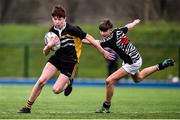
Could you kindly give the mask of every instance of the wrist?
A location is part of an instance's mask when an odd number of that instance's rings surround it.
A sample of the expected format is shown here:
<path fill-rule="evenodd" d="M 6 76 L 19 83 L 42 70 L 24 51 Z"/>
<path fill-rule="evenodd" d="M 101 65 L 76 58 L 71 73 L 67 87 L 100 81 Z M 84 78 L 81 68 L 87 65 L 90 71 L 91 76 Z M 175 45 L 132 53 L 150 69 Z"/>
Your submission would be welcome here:
<path fill-rule="evenodd" d="M 47 50 L 48 49 L 51 49 L 51 46 L 50 45 L 46 45 Z"/>
<path fill-rule="evenodd" d="M 105 50 L 102 50 L 101 54 L 102 52 L 103 56 L 105 54 Z"/>

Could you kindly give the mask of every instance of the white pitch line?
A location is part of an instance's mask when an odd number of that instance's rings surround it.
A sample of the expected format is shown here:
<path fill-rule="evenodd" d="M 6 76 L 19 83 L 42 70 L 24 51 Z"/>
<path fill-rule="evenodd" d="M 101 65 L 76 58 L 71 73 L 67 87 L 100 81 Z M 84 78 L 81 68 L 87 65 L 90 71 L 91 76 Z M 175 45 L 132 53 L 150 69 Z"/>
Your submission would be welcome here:
<path fill-rule="evenodd" d="M 126 114 L 155 114 L 159 113 L 166 114 L 173 114 L 171 113 L 176 114 L 180 114 L 180 111 L 175 111 L 177 112 L 171 111 L 166 111 L 168 112 L 164 111 L 160 111 L 146 112 L 114 112 L 112 111 L 111 113 Z M 54 114 L 84 114 L 89 113 L 87 114 L 91 113 L 95 113 L 95 111 L 80 111 L 74 112 L 69 111 L 65 112 L 39 112 L 44 114 L 45 113 L 49 114 L 47 113 Z"/>
<path fill-rule="evenodd" d="M 171 111 L 166 111 L 168 112 L 164 111 L 160 111 L 146 112 L 113 112 L 113 111 L 110 113 L 121 114 L 180 114 L 180 111 L 175 111 L 177 112 Z M 50 112 L 46 111 L 40 112 L 33 112 L 32 110 L 32 114 L 33 113 L 37 114 L 35 113 L 40 114 L 84 114 L 89 113 L 87 114 L 94 113 L 96 112 L 94 111 L 80 111 L 74 112 L 70 111 L 64 112 Z M 12 112 L 0 112 L 0 114 L 3 114 L 12 113 Z M 14 112 L 15 114 L 16 112 L 17 111 Z M 96 114 L 98 114 L 97 112 Z"/>

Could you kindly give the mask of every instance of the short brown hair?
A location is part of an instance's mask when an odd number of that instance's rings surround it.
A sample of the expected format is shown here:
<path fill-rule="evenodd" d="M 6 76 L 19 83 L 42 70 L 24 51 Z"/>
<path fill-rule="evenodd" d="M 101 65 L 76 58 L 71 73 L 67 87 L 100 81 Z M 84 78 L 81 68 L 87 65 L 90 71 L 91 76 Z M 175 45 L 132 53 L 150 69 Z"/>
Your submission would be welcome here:
<path fill-rule="evenodd" d="M 60 5 L 56 5 L 52 10 L 52 15 L 51 13 L 52 17 L 57 17 L 61 18 L 61 17 L 65 18 L 66 16 L 64 7 Z"/>
<path fill-rule="evenodd" d="M 99 26 L 99 30 L 102 31 L 107 31 L 109 29 L 113 28 L 113 25 L 109 19 L 105 19 L 101 22 L 100 22 Z"/>

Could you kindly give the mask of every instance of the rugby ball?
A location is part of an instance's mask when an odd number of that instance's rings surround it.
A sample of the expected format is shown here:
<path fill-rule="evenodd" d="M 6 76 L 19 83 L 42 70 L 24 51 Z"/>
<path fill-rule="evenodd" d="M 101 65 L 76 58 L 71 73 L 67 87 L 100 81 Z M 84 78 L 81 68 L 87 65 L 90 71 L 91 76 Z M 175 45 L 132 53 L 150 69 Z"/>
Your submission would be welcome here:
<path fill-rule="evenodd" d="M 52 38 L 52 37 L 56 37 L 60 38 L 53 32 L 48 32 L 45 34 L 44 41 L 46 46 L 48 43 Z M 50 49 L 54 51 L 55 51 L 59 49 L 60 47 L 60 41 L 59 38 L 55 46 Z"/>

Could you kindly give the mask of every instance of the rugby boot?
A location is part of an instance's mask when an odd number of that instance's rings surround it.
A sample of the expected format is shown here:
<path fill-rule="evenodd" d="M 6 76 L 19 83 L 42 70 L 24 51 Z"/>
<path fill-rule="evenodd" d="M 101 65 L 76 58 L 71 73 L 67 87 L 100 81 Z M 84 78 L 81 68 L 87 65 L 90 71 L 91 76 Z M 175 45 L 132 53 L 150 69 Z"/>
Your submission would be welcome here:
<path fill-rule="evenodd" d="M 72 90 L 72 85 L 74 80 L 73 79 L 69 79 L 69 83 L 70 82 L 66 89 L 64 91 L 64 95 L 67 96 L 71 94 Z"/>
<path fill-rule="evenodd" d="M 165 59 L 164 61 L 158 64 L 158 69 L 161 70 L 162 70 L 170 66 L 174 66 L 175 63 L 173 59 Z"/>
<path fill-rule="evenodd" d="M 21 108 L 18 112 L 17 110 L 17 113 L 31 113 L 31 109 L 25 107 Z"/>
<path fill-rule="evenodd" d="M 110 113 L 110 109 L 111 103 L 107 102 L 104 102 L 103 105 L 98 108 L 95 113 Z"/>

